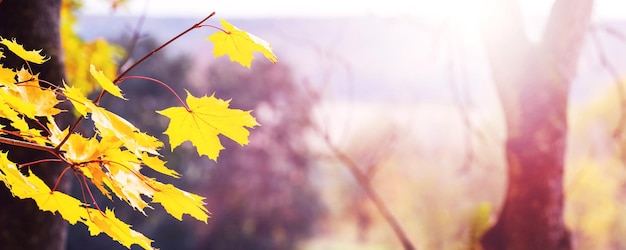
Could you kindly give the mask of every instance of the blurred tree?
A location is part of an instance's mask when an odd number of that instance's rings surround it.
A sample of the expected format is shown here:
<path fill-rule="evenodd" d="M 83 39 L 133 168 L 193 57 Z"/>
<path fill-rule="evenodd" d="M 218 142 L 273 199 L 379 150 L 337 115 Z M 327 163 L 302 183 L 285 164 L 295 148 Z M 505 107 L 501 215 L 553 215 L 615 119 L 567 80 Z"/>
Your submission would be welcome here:
<path fill-rule="evenodd" d="M 51 59 L 43 65 L 30 65 L 35 72 L 40 72 L 40 77 L 54 83 L 60 83 L 64 76 L 63 58 L 60 43 L 59 19 L 61 0 L 43 0 L 37 1 L 5 0 L 0 2 L 0 15 L 4 21 L 0 23 L 0 36 L 6 38 L 16 38 L 29 49 L 43 49 Z M 4 185 L 0 185 L 0 226 L 0 245 L 2 249 L 65 249 L 65 244 L 67 223 L 60 217 L 47 212 L 41 212 L 32 199 L 23 200 L 14 198 Z M 29 150 L 22 148 L 11 148 L 9 158 L 16 163 L 23 163 L 32 161 L 48 156 L 47 152 Z M 62 168 L 39 165 L 33 171 L 49 185 L 53 185 Z M 2 62 L 12 67 L 21 67 L 25 62 L 8 57 Z M 2 144 L 1 150 L 6 152 L 10 147 Z M 62 185 L 57 189 L 63 191 L 67 189 L 66 185 Z M 2 125 L 7 125 L 5 120 Z"/>
<path fill-rule="evenodd" d="M 507 133 L 506 144 L 506 158 L 508 166 L 508 185 L 505 199 L 496 224 L 484 235 L 482 242 L 485 249 L 571 249 L 570 239 L 563 221 L 563 175 L 567 128 L 567 110 L 568 96 L 572 80 L 575 76 L 579 56 L 590 19 L 593 0 L 570 1 L 562 0 L 555 0 L 543 34 L 539 43 L 532 43 L 525 35 L 522 17 L 517 0 L 486 0 L 485 11 L 482 15 L 481 25 L 483 40 L 506 120 Z"/>

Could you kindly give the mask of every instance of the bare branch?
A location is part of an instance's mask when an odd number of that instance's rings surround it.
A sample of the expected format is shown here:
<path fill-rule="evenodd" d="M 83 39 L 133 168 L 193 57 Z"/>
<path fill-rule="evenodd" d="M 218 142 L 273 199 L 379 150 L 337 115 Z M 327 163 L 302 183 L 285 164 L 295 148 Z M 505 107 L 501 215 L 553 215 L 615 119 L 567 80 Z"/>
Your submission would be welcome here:
<path fill-rule="evenodd" d="M 322 134 L 319 128 L 317 131 L 324 139 L 327 146 L 332 152 L 350 172 L 354 176 L 358 183 L 372 201 L 385 220 L 392 228 L 394 232 L 399 239 L 405 250 L 412 250 L 416 249 L 409 239 L 405 231 L 403 230 L 398 221 L 393 215 L 382 199 L 375 191 L 371 184 L 367 175 L 361 171 L 358 165 L 348 156 L 331 142 L 330 137 L 326 134 Z"/>
<path fill-rule="evenodd" d="M 622 134 L 626 125 L 626 90 L 624 86 L 624 81 L 620 77 L 617 68 L 609 62 L 604 47 L 600 41 L 598 37 L 597 30 L 593 29 L 590 33 L 592 42 L 597 49 L 597 54 L 600 63 L 603 68 L 609 73 L 613 80 L 615 84 L 617 89 L 616 93 L 619 101 L 620 107 L 620 113 L 618 123 L 615 128 L 612 135 L 614 139 L 618 139 Z"/>
<path fill-rule="evenodd" d="M 133 53 L 138 43 L 139 39 L 141 36 L 141 32 L 143 25 L 145 21 L 145 14 L 139 18 L 135 27 L 133 30 L 132 35 L 128 44 L 126 48 L 126 54 L 124 58 L 119 62 L 119 65 L 117 75 L 121 74 L 122 71 L 125 64 L 130 60 Z"/>

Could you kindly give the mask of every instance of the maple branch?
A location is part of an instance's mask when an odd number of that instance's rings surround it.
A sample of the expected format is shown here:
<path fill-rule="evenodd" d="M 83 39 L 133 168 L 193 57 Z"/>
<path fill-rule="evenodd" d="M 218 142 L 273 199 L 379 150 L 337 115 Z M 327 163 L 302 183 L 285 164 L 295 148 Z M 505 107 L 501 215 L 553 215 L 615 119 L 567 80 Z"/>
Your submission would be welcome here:
<path fill-rule="evenodd" d="M 50 130 L 43 124 L 38 119 L 34 119 L 35 124 L 36 123 L 49 135 L 51 134 Z"/>
<path fill-rule="evenodd" d="M 0 143 L 26 148 L 35 149 L 35 150 L 44 151 L 48 152 L 58 157 L 61 152 L 61 151 L 54 147 L 43 145 L 38 144 L 30 142 L 18 140 L 0 136 Z"/>
<path fill-rule="evenodd" d="M 63 139 L 55 148 L 55 150 L 59 150 L 69 138 L 71 134 L 73 134 L 78 125 L 84 118 L 85 117 L 81 116 L 76 119 L 76 120 L 70 127 L 70 129 L 66 136 Z"/>
<path fill-rule="evenodd" d="M 117 76 L 113 83 L 117 85 L 120 81 L 120 79 L 130 72 L 133 69 L 147 59 L 171 43 L 192 30 L 198 28 L 200 28 L 202 23 L 203 23 L 214 15 L 216 14 L 213 12 L 199 22 L 195 24 L 160 46 L 147 54 Z M 55 149 L 59 148 L 68 140 L 70 135 L 74 132 L 76 128 L 84 118 L 83 116 L 80 116 L 74 123 L 70 128 L 70 130 L 63 140 L 59 144 Z M 102 90 L 98 96 L 94 101 L 94 104 L 98 105 L 101 99 L 107 91 Z"/>
<path fill-rule="evenodd" d="M 152 51 L 147 54 L 132 65 L 127 69 L 117 76 L 117 78 L 112 82 L 116 83 L 124 76 L 129 73 L 129 72 L 148 58 L 150 57 L 171 43 L 192 30 L 198 28 L 200 28 L 202 24 L 203 23 L 214 15 L 215 15 L 215 12 L 212 12 L 212 13 L 200 21 L 179 34 Z M 99 97 L 98 100 L 100 99 Z"/>

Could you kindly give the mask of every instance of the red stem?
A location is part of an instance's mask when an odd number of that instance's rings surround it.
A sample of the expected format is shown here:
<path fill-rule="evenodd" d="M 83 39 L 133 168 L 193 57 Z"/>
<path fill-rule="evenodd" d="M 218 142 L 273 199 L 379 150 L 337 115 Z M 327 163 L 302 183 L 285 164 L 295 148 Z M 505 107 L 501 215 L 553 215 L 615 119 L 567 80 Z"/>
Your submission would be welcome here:
<path fill-rule="evenodd" d="M 44 130 L 45 130 L 48 135 L 52 134 L 51 133 L 50 130 L 39 121 L 40 120 L 35 119 L 34 121 Z"/>
<path fill-rule="evenodd" d="M 199 22 L 190 27 L 186 30 L 171 39 L 154 50 L 144 56 L 119 75 L 117 77 L 113 82 L 116 83 L 124 76 L 130 72 L 133 69 L 151 56 L 170 44 L 171 43 L 192 30 L 196 28 L 200 28 L 202 24 L 203 23 L 214 15 L 215 15 L 215 12 L 212 12 L 212 13 L 203 19 Z M 96 101 L 97 104 L 97 100 L 98 102 L 100 98 L 99 97 Z"/>
<path fill-rule="evenodd" d="M 232 32 L 224 30 L 223 28 L 208 24 L 202 24 L 204 25 L 199 25 L 199 27 L 210 27 L 221 31 L 227 34 L 229 34 Z"/>
<path fill-rule="evenodd" d="M 71 168 L 71 164 L 70 166 L 66 167 L 62 172 L 57 179 L 55 184 L 53 188 L 50 192 L 51 195 L 56 189 L 57 189 L 58 185 L 59 184 L 62 177 L 63 177 L 67 170 Z"/>
<path fill-rule="evenodd" d="M 84 174 L 84 173 L 81 172 L 81 173 L 85 186 L 86 189 L 96 208 L 102 213 L 102 211 L 98 205 L 97 202 L 94 197 L 93 194 L 90 189 L 88 184 L 87 179 Z"/>
<path fill-rule="evenodd" d="M 78 125 L 82 120 L 85 117 L 81 116 L 70 126 L 70 130 L 68 133 L 63 139 L 55 148 L 55 150 L 59 150 L 69 138 L 71 134 L 73 134 L 75 130 Z"/>
<path fill-rule="evenodd" d="M 40 159 L 42 160 L 38 160 L 22 164 L 18 164 L 20 165 L 19 168 L 27 167 L 33 165 L 46 162 L 63 162 L 63 160 L 59 159 Z"/>
<path fill-rule="evenodd" d="M 22 141 L 8 138 L 0 136 L 0 143 L 27 148 L 33 149 L 41 151 L 45 151 L 50 153 L 59 158 L 59 149 L 48 146 L 41 145 L 25 141 Z"/>
<path fill-rule="evenodd" d="M 69 166 L 74 170 L 73 173 L 76 178 L 78 181 L 81 191 L 83 199 L 84 204 L 88 204 L 84 190 L 83 183 L 82 181 L 78 176 L 76 169 L 73 168 L 73 165 Z"/>
<path fill-rule="evenodd" d="M 179 102 L 188 112 L 191 112 L 190 108 L 189 108 L 178 94 L 168 85 L 160 80 L 149 77 L 141 76 L 128 76 L 120 79 L 119 80 L 120 83 L 128 79 L 139 79 L 151 81 L 157 83 L 165 88 L 176 97 Z"/>

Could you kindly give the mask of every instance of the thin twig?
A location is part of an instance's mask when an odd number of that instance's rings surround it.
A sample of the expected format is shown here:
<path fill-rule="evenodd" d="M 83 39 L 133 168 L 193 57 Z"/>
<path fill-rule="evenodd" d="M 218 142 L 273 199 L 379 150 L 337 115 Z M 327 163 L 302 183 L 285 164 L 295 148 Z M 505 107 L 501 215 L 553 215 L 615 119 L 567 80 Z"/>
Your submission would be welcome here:
<path fill-rule="evenodd" d="M 157 48 L 147 54 L 132 65 L 127 69 L 117 76 L 115 80 L 113 82 L 117 84 L 118 80 L 127 74 L 133 69 L 151 56 L 170 44 L 171 43 L 192 30 L 198 28 L 200 28 L 202 24 L 203 23 L 214 15 L 215 15 L 215 12 L 212 12 L 212 13 L 203 19 L 199 22 L 190 27 L 186 30 L 171 39 Z"/>
<path fill-rule="evenodd" d="M 385 220 L 392 228 L 394 232 L 399 239 L 402 245 L 405 250 L 412 250 L 416 249 L 409 239 L 406 233 L 402 228 L 399 223 L 385 203 L 372 187 L 368 177 L 362 172 L 357 164 L 348 156 L 331 142 L 329 136 L 325 134 L 320 135 L 323 137 L 327 146 L 332 152 L 336 158 L 340 160 L 343 165 L 347 167 L 351 174 L 354 176 L 358 183 L 372 201 Z"/>
<path fill-rule="evenodd" d="M 121 74 L 123 66 L 131 59 L 132 54 L 137 46 L 141 34 L 141 30 L 143 26 L 145 19 L 145 15 L 142 15 L 137 22 L 137 24 L 133 31 L 133 32 L 128 45 L 126 49 L 126 54 L 124 58 L 120 61 L 117 74 Z"/>
<path fill-rule="evenodd" d="M 620 77 L 618 71 L 610 62 L 605 54 L 605 50 L 598 38 L 598 34 L 593 29 L 590 33 L 592 40 L 594 44 L 597 49 L 597 54 L 599 61 L 601 65 L 612 77 L 617 89 L 616 93 L 619 101 L 620 107 L 620 113 L 618 122 L 612 134 L 613 138 L 617 138 L 621 136 L 626 125 L 626 96 L 624 84 L 625 84 Z"/>

